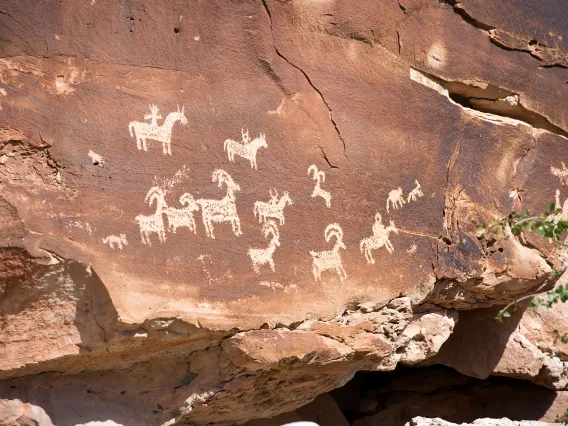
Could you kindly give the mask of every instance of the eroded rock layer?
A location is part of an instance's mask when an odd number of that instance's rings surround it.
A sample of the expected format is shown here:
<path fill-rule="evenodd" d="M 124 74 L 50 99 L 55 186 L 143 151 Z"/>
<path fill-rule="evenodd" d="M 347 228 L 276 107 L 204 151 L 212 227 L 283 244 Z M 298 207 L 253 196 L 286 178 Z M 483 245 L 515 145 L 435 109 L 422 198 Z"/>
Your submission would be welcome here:
<path fill-rule="evenodd" d="M 127 425 L 184 424 L 237 424 L 290 411 L 349 381 L 358 370 L 392 370 L 398 365 L 445 364 L 476 377 L 498 374 L 527 378 L 560 391 L 568 385 L 565 345 L 546 334 L 565 321 L 562 311 L 527 311 L 496 332 L 490 307 L 554 287 L 566 256 L 550 242 L 532 235 L 480 236 L 480 223 L 507 217 L 512 211 L 543 210 L 552 201 L 562 210 L 568 195 L 568 153 L 567 65 L 568 11 L 564 5 L 515 0 L 502 5 L 484 0 L 442 1 L 416 0 L 364 2 L 335 0 L 162 2 L 96 0 L 47 2 L 4 0 L 0 6 L 0 417 L 5 424 L 75 425 L 101 420 Z M 487 330 L 505 349 L 472 365 L 458 341 L 469 328 Z"/>

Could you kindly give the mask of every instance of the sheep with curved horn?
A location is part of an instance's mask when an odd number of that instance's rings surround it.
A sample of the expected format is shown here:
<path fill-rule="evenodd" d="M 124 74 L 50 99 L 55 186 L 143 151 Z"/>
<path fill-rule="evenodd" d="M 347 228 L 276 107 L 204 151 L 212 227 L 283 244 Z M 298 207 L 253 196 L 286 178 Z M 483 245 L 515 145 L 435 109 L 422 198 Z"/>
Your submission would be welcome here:
<path fill-rule="evenodd" d="M 165 192 L 160 188 L 157 186 L 150 188 L 144 200 L 151 206 L 156 201 L 156 211 L 152 216 L 140 215 L 136 216 L 135 218 L 140 228 L 141 238 L 143 244 L 151 245 L 150 237 L 150 233 L 157 233 L 160 242 L 164 242 L 166 238 L 164 223 L 162 215 L 167 208 L 167 204 L 165 200 Z"/>
<path fill-rule="evenodd" d="M 327 191 L 321 188 L 321 184 L 325 182 L 325 172 L 318 170 L 317 165 L 310 165 L 308 169 L 308 177 L 313 171 L 313 178 L 316 182 L 314 189 L 310 197 L 315 197 L 319 196 L 324 199 L 327 207 L 330 208 L 331 206 L 331 194 Z"/>
<path fill-rule="evenodd" d="M 310 251 L 310 253 L 313 258 L 313 273 L 316 281 L 321 281 L 321 273 L 328 270 L 334 270 L 341 280 L 347 279 L 347 275 L 342 263 L 342 261 L 339 250 L 347 248 L 343 242 L 343 232 L 341 226 L 335 222 L 326 227 L 324 234 L 326 242 L 330 241 L 332 237 L 336 239 L 334 247 L 331 250 L 318 252 Z"/>
<path fill-rule="evenodd" d="M 280 244 L 279 238 L 280 236 L 278 228 L 276 224 L 273 220 L 268 220 L 263 226 L 262 231 L 265 238 L 272 234 L 272 237 L 267 248 L 250 248 L 248 252 L 253 264 L 253 268 L 256 274 L 260 274 L 260 265 L 268 264 L 272 271 L 275 272 L 275 267 L 273 259 L 273 255 L 276 249 Z"/>

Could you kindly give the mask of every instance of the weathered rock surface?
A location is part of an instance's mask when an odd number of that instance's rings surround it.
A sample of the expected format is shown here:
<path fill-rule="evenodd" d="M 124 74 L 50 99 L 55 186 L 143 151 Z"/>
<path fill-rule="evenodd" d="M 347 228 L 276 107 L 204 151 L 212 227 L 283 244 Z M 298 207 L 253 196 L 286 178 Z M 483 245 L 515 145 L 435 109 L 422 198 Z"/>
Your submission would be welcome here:
<path fill-rule="evenodd" d="M 486 351 L 489 361 L 467 367 L 474 376 L 495 373 L 533 379 L 560 390 L 566 387 L 565 347 L 553 356 L 553 342 L 545 335 L 561 313 L 535 313 L 504 337 L 473 308 L 489 307 L 555 285 L 550 273 L 561 257 L 550 243 L 529 235 L 500 239 L 478 236 L 479 223 L 507 216 L 512 210 L 543 209 L 556 197 L 568 199 L 566 171 L 568 11 L 564 5 L 515 0 L 500 5 L 486 0 L 439 1 L 259 1 L 190 3 L 98 0 L 50 3 L 27 0 L 4 0 L 0 6 L 0 420 L 7 424 L 30 423 L 69 425 L 102 422 L 128 425 L 238 423 L 291 411 L 346 383 L 358 370 L 392 370 L 399 364 L 449 363 L 443 352 L 454 353 L 453 328 L 480 325 L 506 349 Z"/>
<path fill-rule="evenodd" d="M 462 423 L 461 426 L 477 425 L 480 426 L 548 426 L 549 423 L 534 421 L 513 421 L 506 418 L 497 419 L 484 418 L 475 420 L 473 423 Z M 451 423 L 439 418 L 434 418 L 416 417 L 406 424 L 406 426 L 453 426 L 457 423 Z"/>

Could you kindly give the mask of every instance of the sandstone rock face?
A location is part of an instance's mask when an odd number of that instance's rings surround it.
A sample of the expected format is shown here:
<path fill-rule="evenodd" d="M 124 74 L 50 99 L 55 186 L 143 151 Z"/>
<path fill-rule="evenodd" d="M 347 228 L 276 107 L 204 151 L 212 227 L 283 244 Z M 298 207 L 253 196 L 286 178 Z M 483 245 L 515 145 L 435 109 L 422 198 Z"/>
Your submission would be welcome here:
<path fill-rule="evenodd" d="M 479 223 L 530 208 L 541 212 L 557 195 L 559 204 L 568 197 L 566 138 L 568 134 L 566 47 L 568 32 L 565 6 L 515 0 L 499 5 L 485 0 L 439 1 L 215 1 L 195 3 L 94 0 L 64 0 L 55 4 L 25 0 L 5 0 L 0 7 L 0 290 L 0 417 L 5 423 L 76 424 L 236 424 L 293 410 L 348 381 L 359 370 L 393 370 L 398 363 L 447 362 L 440 352 L 467 310 L 511 302 L 514 298 L 553 286 L 552 267 L 563 259 L 550 243 L 530 235 L 500 239 L 479 237 Z M 497 357 L 482 371 L 537 379 L 557 389 L 567 386 L 563 352 L 550 357 L 552 341 L 543 335 L 554 318 L 542 313 L 525 320 L 525 329 L 500 339 L 522 366 Z"/>
<path fill-rule="evenodd" d="M 473 423 L 461 423 L 462 426 L 470 425 L 487 426 L 545 426 L 549 425 L 548 423 L 536 421 L 512 421 L 506 418 L 497 419 L 483 418 L 475 420 Z M 454 426 L 456 423 L 447 422 L 439 418 L 434 418 L 416 417 L 406 424 L 406 426 Z"/>

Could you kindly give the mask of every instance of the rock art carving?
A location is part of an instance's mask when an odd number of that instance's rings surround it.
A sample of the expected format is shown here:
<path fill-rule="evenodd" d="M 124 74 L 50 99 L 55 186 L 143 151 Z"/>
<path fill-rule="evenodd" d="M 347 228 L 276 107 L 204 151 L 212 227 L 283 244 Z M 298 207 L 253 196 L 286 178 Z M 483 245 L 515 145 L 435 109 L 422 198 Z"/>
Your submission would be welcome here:
<path fill-rule="evenodd" d="M 184 114 L 184 106 L 180 110 L 179 105 L 177 110 L 168 114 L 162 125 L 157 125 L 157 120 L 162 118 L 159 112 L 158 106 L 153 105 L 149 105 L 151 113 L 144 116 L 144 120 L 151 120 L 150 123 L 134 121 L 129 123 L 129 128 L 130 136 L 136 136 L 137 149 L 147 151 L 147 145 L 146 140 L 154 140 L 162 143 L 163 151 L 164 155 L 168 154 L 171 155 L 171 135 L 173 126 L 175 122 L 180 121 L 182 125 L 186 125 L 188 122 Z"/>
<path fill-rule="evenodd" d="M 415 179 L 416 186 L 409 194 L 407 199 L 407 203 L 409 203 L 412 201 L 417 201 L 418 199 L 419 198 L 424 196 L 423 192 L 422 192 L 420 183 L 416 180 Z"/>
<path fill-rule="evenodd" d="M 325 182 L 325 173 L 318 169 L 316 165 L 310 165 L 308 169 L 308 177 L 313 171 L 313 179 L 317 182 L 312 193 L 311 197 L 315 197 L 319 196 L 324 199 L 327 207 L 330 208 L 331 206 L 331 194 L 327 191 L 321 188 L 321 184 Z"/>
<path fill-rule="evenodd" d="M 140 229 L 141 237 L 143 244 L 151 245 L 150 237 L 150 233 L 157 233 L 160 242 L 165 242 L 166 238 L 163 217 L 162 215 L 167 208 L 164 191 L 156 186 L 150 189 L 146 196 L 145 200 L 151 207 L 154 202 L 156 202 L 156 210 L 154 214 L 150 216 L 142 215 L 138 215 L 135 219 L 139 225 Z"/>
<path fill-rule="evenodd" d="M 271 198 L 269 202 L 257 201 L 255 202 L 253 211 L 255 217 L 259 216 L 259 223 L 266 222 L 268 217 L 274 218 L 280 220 L 280 225 L 284 225 L 285 221 L 283 210 L 286 205 L 292 205 L 293 201 L 286 190 L 279 200 L 277 190 L 275 188 L 273 193 L 271 189 L 269 192 Z"/>
<path fill-rule="evenodd" d="M 565 164 L 566 163 L 562 162 L 562 168 L 558 168 L 551 166 L 551 173 L 556 176 L 560 178 L 562 185 L 568 185 L 568 169 Z"/>
<path fill-rule="evenodd" d="M 253 268 L 256 274 L 260 274 L 260 265 L 268 264 L 273 272 L 275 271 L 275 267 L 273 259 L 273 255 L 276 249 L 280 244 L 279 238 L 280 236 L 278 227 L 274 221 L 269 219 L 263 226 L 262 231 L 265 238 L 272 234 L 272 237 L 267 248 L 250 248 L 248 252 L 253 264 Z"/>
<path fill-rule="evenodd" d="M 128 243 L 125 234 L 121 233 L 119 236 L 115 235 L 110 235 L 102 239 L 103 244 L 108 244 L 110 248 L 114 250 L 114 246 L 116 245 L 121 251 L 123 248 L 123 246 L 128 245 Z"/>
<path fill-rule="evenodd" d="M 183 227 L 187 227 L 191 232 L 196 233 L 196 225 L 193 212 L 199 210 L 199 206 L 192 196 L 191 194 L 185 193 L 180 196 L 179 201 L 183 208 L 179 209 L 171 206 L 165 208 L 164 212 L 168 220 L 168 231 L 176 233 L 177 228 Z"/>
<path fill-rule="evenodd" d="M 93 165 L 97 165 L 102 167 L 103 163 L 104 165 L 103 157 L 100 155 L 96 153 L 91 150 L 89 150 L 88 155 L 91 159 Z"/>
<path fill-rule="evenodd" d="M 407 253 L 411 255 L 415 254 L 417 250 L 417 246 L 416 244 L 412 244 L 409 249 L 406 250 Z"/>
<path fill-rule="evenodd" d="M 347 279 L 347 275 L 342 263 L 339 250 L 342 248 L 347 249 L 343 242 L 343 232 L 341 226 L 338 224 L 334 223 L 327 226 L 324 233 L 326 242 L 329 242 L 332 237 L 335 237 L 336 241 L 332 250 L 318 252 L 310 251 L 310 253 L 313 258 L 313 273 L 316 281 L 321 281 L 321 273 L 328 270 L 334 270 L 341 280 Z"/>
<path fill-rule="evenodd" d="M 213 262 L 209 254 L 203 254 L 195 258 L 200 261 L 202 265 L 202 269 L 206 277 L 208 286 L 214 285 L 219 285 L 233 278 L 233 277 L 230 271 L 225 271 L 222 275 L 215 277 L 212 275 L 209 269 L 213 266 Z M 207 260 L 207 265 L 205 261 L 205 260 Z"/>
<path fill-rule="evenodd" d="M 565 200 L 563 204 L 560 201 L 560 190 L 557 189 L 555 195 L 555 211 L 561 210 L 555 214 L 550 216 L 550 219 L 555 223 L 562 221 L 568 221 L 568 199 Z"/>
<path fill-rule="evenodd" d="M 228 159 L 232 162 L 236 161 L 234 159 L 235 154 L 249 160 L 250 162 L 251 168 L 257 169 L 257 162 L 256 158 L 258 149 L 261 147 L 267 148 L 267 145 L 264 134 L 260 134 L 260 136 L 251 140 L 249 136 L 248 130 L 245 132 L 241 129 L 242 137 L 242 141 L 241 143 L 231 139 L 224 140 L 224 149 L 228 154 Z"/>
<path fill-rule="evenodd" d="M 380 214 L 376 212 L 374 223 L 372 229 L 374 235 L 362 239 L 360 243 L 360 249 L 362 254 L 364 254 L 368 264 L 374 264 L 375 260 L 372 256 L 372 250 L 378 249 L 384 246 L 391 255 L 395 251 L 389 239 L 389 234 L 393 232 L 398 234 L 398 230 L 391 219 L 389 226 L 386 228 L 382 222 L 382 218 Z"/>
<path fill-rule="evenodd" d="M 392 207 L 396 210 L 397 210 L 402 207 L 405 203 L 404 197 L 403 196 L 403 192 L 401 187 L 397 188 L 399 189 L 395 189 L 389 192 L 388 198 L 386 204 L 386 209 L 388 213 L 389 211 L 389 205 L 393 204 L 392 205 Z"/>
<path fill-rule="evenodd" d="M 218 188 L 225 184 L 227 189 L 227 193 L 224 198 L 220 200 L 214 199 L 197 199 L 197 204 L 201 206 L 203 223 L 208 237 L 214 239 L 213 223 L 227 222 L 231 222 L 233 233 L 237 236 L 242 235 L 239 217 L 238 216 L 235 201 L 235 192 L 240 191 L 240 186 L 234 182 L 231 176 L 225 171 L 221 169 L 217 169 L 213 171 L 212 182 L 218 182 Z"/>

